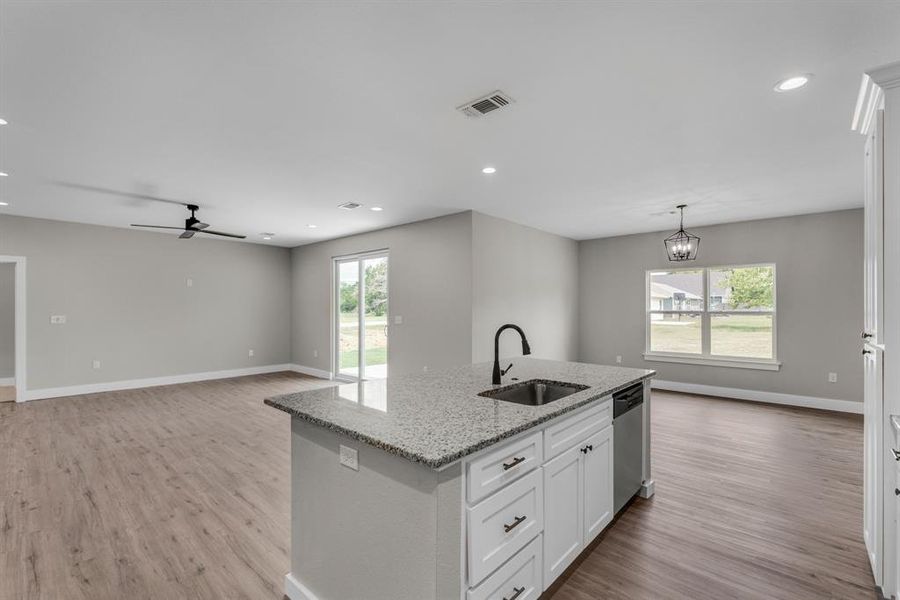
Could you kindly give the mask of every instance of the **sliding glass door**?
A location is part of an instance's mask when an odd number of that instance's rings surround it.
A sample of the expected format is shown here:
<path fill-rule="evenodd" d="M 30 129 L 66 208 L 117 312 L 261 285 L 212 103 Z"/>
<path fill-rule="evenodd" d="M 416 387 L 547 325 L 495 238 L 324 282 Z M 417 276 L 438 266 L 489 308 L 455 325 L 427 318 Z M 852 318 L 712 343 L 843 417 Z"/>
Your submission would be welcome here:
<path fill-rule="evenodd" d="M 335 329 L 334 360 L 336 376 L 347 379 L 375 379 L 387 377 L 388 328 L 388 256 L 386 251 L 335 258 Z"/>

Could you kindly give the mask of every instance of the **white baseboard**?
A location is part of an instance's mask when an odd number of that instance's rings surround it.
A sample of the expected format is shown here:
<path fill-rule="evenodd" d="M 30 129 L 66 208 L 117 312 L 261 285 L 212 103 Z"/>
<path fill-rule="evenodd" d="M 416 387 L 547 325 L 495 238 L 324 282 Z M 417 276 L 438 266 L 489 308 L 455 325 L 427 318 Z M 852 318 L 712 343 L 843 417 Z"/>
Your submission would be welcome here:
<path fill-rule="evenodd" d="M 9 377 L 5 378 L 0 378 L 0 386 L 14 386 L 16 382 L 14 377 Z"/>
<path fill-rule="evenodd" d="M 292 600 L 318 600 L 318 598 L 291 573 L 288 573 L 285 577 L 285 586 L 284 591 L 286 596 Z"/>
<path fill-rule="evenodd" d="M 863 403 L 845 400 L 814 397 L 798 395 L 697 384 L 652 379 L 652 388 L 656 389 L 753 401 L 771 403 L 799 407 L 820 409 L 859 414 L 863 414 Z"/>
<path fill-rule="evenodd" d="M 25 400 L 35 400 L 103 392 L 169 385 L 230 378 L 251 375 L 290 371 L 297 371 L 292 364 L 278 364 L 208 372 L 119 381 L 30 390 L 25 393 Z"/>
<path fill-rule="evenodd" d="M 297 364 L 291 364 L 289 369 L 295 372 L 323 379 L 332 380 L 333 376 L 331 372 L 324 370 L 306 366 Z"/>

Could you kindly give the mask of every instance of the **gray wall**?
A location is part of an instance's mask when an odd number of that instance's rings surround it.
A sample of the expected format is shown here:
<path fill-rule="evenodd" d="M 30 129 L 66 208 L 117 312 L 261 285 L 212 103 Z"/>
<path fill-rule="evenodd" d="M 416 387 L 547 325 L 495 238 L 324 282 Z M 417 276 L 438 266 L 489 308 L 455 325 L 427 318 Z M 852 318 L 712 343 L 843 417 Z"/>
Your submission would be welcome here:
<path fill-rule="evenodd" d="M 472 352 L 473 362 L 493 360 L 493 338 L 498 327 L 509 322 L 520 325 L 527 334 L 534 356 L 559 360 L 575 360 L 577 356 L 578 243 L 573 240 L 478 213 L 473 213 L 473 295 Z M 501 339 L 501 356 L 515 357 L 521 354 L 520 338 L 513 332 L 506 332 Z"/>
<path fill-rule="evenodd" d="M 164 234 L 26 218 L 0 215 L 0 254 L 27 256 L 27 373 L 29 390 L 286 363 L 290 357 L 290 251 L 256 244 L 200 239 L 186 241 Z M 65 325 L 50 325 L 49 316 L 58 314 L 68 316 Z M 101 360 L 101 370 L 92 369 L 92 360 Z M 193 287 L 187 287 L 186 279 L 193 278 Z M 255 357 L 247 357 L 252 347 Z"/>
<path fill-rule="evenodd" d="M 0 378 L 10 378 L 14 376 L 15 370 L 15 265 L 8 263 L 0 263 Z"/>
<path fill-rule="evenodd" d="M 388 368 L 391 375 L 422 371 L 423 367 L 437 368 L 470 363 L 472 342 L 472 214 L 467 212 L 299 247 L 292 250 L 292 356 L 295 363 L 327 371 L 331 371 L 331 310 L 333 279 L 333 257 L 382 249 L 389 249 L 389 335 Z M 392 324 L 396 315 L 402 316 L 403 324 Z"/>
<path fill-rule="evenodd" d="M 778 358 L 784 366 L 777 372 L 643 361 L 645 333 L 645 270 L 670 267 L 661 241 L 670 231 L 580 242 L 580 361 L 612 364 L 618 354 L 627 366 L 657 369 L 660 380 L 665 380 L 857 401 L 862 401 L 863 379 L 859 337 L 863 322 L 863 211 L 853 210 L 729 224 L 691 229 L 703 238 L 697 266 L 776 262 Z M 838 383 L 827 383 L 827 373 L 838 372 Z"/>

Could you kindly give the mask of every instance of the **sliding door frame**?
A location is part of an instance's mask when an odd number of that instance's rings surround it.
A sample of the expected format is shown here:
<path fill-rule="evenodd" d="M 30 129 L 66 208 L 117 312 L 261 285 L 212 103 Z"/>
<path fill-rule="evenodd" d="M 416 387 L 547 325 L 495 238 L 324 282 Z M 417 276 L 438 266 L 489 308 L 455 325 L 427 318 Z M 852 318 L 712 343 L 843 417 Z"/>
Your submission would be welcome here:
<path fill-rule="evenodd" d="M 365 289 L 364 263 L 367 259 L 380 258 L 388 258 L 388 297 L 390 286 L 390 265 L 389 252 L 387 248 L 352 254 L 332 257 L 333 266 L 332 271 L 333 282 L 332 287 L 331 317 L 332 321 L 332 372 L 334 380 L 359 381 L 364 379 L 366 365 L 365 358 Z M 358 262 L 358 293 L 357 312 L 358 334 L 358 355 L 357 376 L 343 375 L 340 370 L 340 311 L 339 307 L 340 297 L 340 265 L 347 262 Z M 391 303 L 388 299 L 388 310 L 386 314 L 386 323 L 390 323 Z"/>

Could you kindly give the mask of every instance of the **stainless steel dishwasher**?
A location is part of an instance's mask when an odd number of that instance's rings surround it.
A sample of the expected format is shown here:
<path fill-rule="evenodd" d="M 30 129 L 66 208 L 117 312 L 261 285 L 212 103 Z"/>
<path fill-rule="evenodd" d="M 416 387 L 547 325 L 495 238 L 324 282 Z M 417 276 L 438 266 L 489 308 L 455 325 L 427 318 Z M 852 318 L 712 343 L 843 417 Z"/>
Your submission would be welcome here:
<path fill-rule="evenodd" d="M 614 456 L 614 509 L 617 514 L 639 490 L 643 481 L 643 382 L 613 394 Z"/>

